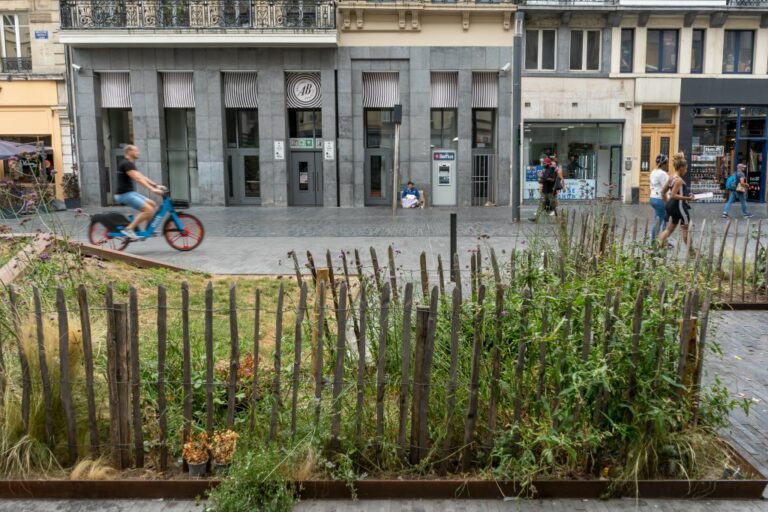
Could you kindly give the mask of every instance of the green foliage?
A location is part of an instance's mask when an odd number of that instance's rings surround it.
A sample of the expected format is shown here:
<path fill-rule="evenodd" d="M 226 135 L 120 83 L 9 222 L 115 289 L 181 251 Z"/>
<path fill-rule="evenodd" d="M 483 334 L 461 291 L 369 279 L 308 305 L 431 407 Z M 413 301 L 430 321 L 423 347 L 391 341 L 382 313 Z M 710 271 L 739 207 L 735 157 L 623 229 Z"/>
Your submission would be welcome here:
<path fill-rule="evenodd" d="M 296 492 L 283 473 L 287 458 L 285 453 L 273 446 L 245 443 L 241 443 L 232 464 L 227 478 L 210 493 L 208 509 L 212 512 L 237 512 L 248 510 L 263 512 L 290 512 L 296 500 Z"/>

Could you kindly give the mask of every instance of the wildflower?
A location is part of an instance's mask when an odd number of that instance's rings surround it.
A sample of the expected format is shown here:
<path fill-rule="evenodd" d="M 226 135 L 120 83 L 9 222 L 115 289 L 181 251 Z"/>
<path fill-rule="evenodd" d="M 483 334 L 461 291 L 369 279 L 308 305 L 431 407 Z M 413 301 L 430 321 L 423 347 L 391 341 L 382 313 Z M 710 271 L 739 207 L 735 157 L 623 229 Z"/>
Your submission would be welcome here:
<path fill-rule="evenodd" d="M 46 252 L 44 252 L 39 255 L 39 259 L 44 262 L 46 262 L 50 260 L 50 255 Z"/>
<path fill-rule="evenodd" d="M 83 213 L 82 209 L 80 208 L 75 208 L 74 213 L 75 211 L 75 214 L 79 215 Z"/>

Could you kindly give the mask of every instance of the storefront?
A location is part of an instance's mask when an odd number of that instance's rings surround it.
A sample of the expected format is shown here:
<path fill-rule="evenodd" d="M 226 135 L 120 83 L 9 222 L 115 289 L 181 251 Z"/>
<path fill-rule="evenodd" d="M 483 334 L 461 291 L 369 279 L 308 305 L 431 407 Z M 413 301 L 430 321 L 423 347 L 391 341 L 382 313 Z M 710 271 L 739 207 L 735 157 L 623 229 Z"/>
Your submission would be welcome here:
<path fill-rule="evenodd" d="M 48 80 L 35 81 L 17 80 L 3 82 L 0 91 L 0 139 L 8 141 L 28 144 L 40 147 L 45 153 L 42 164 L 36 161 L 21 161 L 12 165 L 8 162 L 0 162 L 0 179 L 10 179 L 22 188 L 38 188 L 43 181 L 48 181 L 50 194 L 63 201 L 62 176 L 64 171 L 60 120 L 59 115 L 57 82 Z"/>
<path fill-rule="evenodd" d="M 726 199 L 725 180 L 740 162 L 747 165 L 748 201 L 764 202 L 766 198 L 766 158 L 768 150 L 768 98 L 761 80 L 739 79 L 683 79 L 681 88 L 680 145 L 691 161 L 689 179 L 694 193 L 713 192 L 713 197 L 707 202 L 721 202 Z M 738 104 L 733 103 L 738 98 Z"/>
<path fill-rule="evenodd" d="M 721 202 L 726 199 L 725 182 L 738 163 L 744 163 L 747 169 L 746 174 L 749 187 L 747 197 L 749 201 L 764 201 L 766 151 L 768 147 L 766 140 L 767 107 L 701 107 L 693 109 L 690 172 L 691 187 L 694 193 L 713 192 L 713 197 L 705 202 Z"/>
<path fill-rule="evenodd" d="M 526 165 L 524 188 L 524 200 L 538 199 L 538 173 L 543 169 L 542 164 L 544 158 L 548 156 L 556 156 L 565 178 L 565 188 L 560 195 L 561 200 L 587 200 L 597 198 L 618 198 L 621 190 L 621 175 L 623 122 L 609 122 L 591 123 L 575 122 L 565 123 L 532 121 L 525 123 L 524 129 L 523 152 Z"/>

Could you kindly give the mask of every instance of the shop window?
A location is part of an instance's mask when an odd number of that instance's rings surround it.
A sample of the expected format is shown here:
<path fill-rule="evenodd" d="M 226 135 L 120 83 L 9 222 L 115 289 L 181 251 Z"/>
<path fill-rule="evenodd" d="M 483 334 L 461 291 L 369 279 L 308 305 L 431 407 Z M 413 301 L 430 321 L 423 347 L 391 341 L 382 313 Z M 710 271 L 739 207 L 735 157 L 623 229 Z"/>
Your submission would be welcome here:
<path fill-rule="evenodd" d="M 696 74 L 701 74 L 703 71 L 705 40 L 705 29 L 694 29 L 692 35 L 691 69 L 691 73 Z"/>
<path fill-rule="evenodd" d="M 620 73 L 630 73 L 633 71 L 634 63 L 634 36 L 635 34 L 634 29 L 621 29 L 620 66 Z"/>
<path fill-rule="evenodd" d="M 4 14 L 0 16 L 0 56 L 2 59 L 2 64 L 1 69 L 3 73 L 26 72 L 32 72 L 31 59 L 31 44 L 30 35 L 29 18 L 27 14 Z"/>
<path fill-rule="evenodd" d="M 671 124 L 673 121 L 673 109 L 669 108 L 643 108 L 642 113 L 642 124 Z"/>
<path fill-rule="evenodd" d="M 577 71 L 592 71 L 599 70 L 600 66 L 600 38 L 601 32 L 598 30 L 571 30 L 571 36 L 570 59 L 570 69 Z"/>
<path fill-rule="evenodd" d="M 493 148 L 495 144 L 495 110 L 491 109 L 473 109 L 472 114 L 472 118 L 473 148 Z"/>
<path fill-rule="evenodd" d="M 194 202 L 198 202 L 198 178 L 196 132 L 196 122 L 194 109 L 180 108 L 165 108 L 166 156 L 169 186 L 172 198 Z"/>
<path fill-rule="evenodd" d="M 561 199 L 591 199 L 597 197 L 608 197 L 618 185 L 619 175 L 615 167 L 621 160 L 615 156 L 620 153 L 622 142 L 622 125 L 618 123 L 590 123 L 572 124 L 550 123 L 526 123 L 523 145 L 525 158 L 528 163 L 526 170 L 524 198 L 533 199 L 538 195 L 537 172 L 542 169 L 542 161 L 547 156 L 556 156 L 562 167 L 566 181 L 566 191 L 561 195 Z"/>
<path fill-rule="evenodd" d="M 389 148 L 394 148 L 394 134 L 393 109 L 366 109 L 365 113 L 366 147 L 370 149 Z"/>
<path fill-rule="evenodd" d="M 678 30 L 647 30 L 647 37 L 646 60 L 646 73 L 677 73 L 678 49 Z"/>
<path fill-rule="evenodd" d="M 555 70 L 556 37 L 556 30 L 526 30 L 525 55 L 525 68 L 528 70 Z"/>
<path fill-rule="evenodd" d="M 259 142 L 258 110 L 252 109 L 231 109 L 226 109 L 226 123 L 227 147 L 232 149 L 241 148 L 259 148 Z"/>
<path fill-rule="evenodd" d="M 431 146 L 433 149 L 440 148 L 456 148 L 458 144 L 457 117 L 457 109 L 432 109 L 431 114 Z"/>
<path fill-rule="evenodd" d="M 723 61 L 723 73 L 730 74 L 752 74 L 753 62 L 754 32 L 749 30 L 726 30 Z"/>

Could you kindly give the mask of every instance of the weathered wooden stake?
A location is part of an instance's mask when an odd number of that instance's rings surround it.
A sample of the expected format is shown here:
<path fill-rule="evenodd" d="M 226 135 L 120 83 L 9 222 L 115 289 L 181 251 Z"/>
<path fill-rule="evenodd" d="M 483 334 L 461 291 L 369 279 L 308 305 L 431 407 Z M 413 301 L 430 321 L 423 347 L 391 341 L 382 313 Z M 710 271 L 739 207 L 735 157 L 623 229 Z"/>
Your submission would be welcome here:
<path fill-rule="evenodd" d="M 139 311 L 136 287 L 132 286 L 129 289 L 129 308 L 130 322 L 129 326 L 130 338 L 130 368 L 131 388 L 132 394 L 131 398 L 133 418 L 133 433 L 135 465 L 139 468 L 144 467 L 144 451 L 143 418 L 141 404 L 141 384 L 139 342 Z"/>
<path fill-rule="evenodd" d="M 284 288 L 281 282 L 278 294 L 278 299 L 276 317 L 274 363 L 274 373 L 272 387 L 272 406 L 270 418 L 270 427 L 269 440 L 274 441 L 278 434 L 279 412 L 281 407 L 280 384 L 281 362 L 282 330 L 283 311 L 284 301 Z"/>
<path fill-rule="evenodd" d="M 76 424 L 75 412 L 71 388 L 70 378 L 69 357 L 69 336 L 68 313 L 67 307 L 63 290 L 58 287 L 56 298 L 58 316 L 59 346 L 60 378 L 60 398 L 64 412 L 66 425 L 68 446 L 69 463 L 74 464 L 78 459 Z"/>
<path fill-rule="evenodd" d="M 38 288 L 35 286 L 33 289 L 33 298 L 35 315 L 37 346 L 39 368 L 42 384 L 44 403 L 44 413 L 45 435 L 46 442 L 51 447 L 53 440 L 53 416 L 52 393 L 46 354 L 43 320 L 40 295 Z"/>
<path fill-rule="evenodd" d="M 332 413 L 331 436 L 331 449 L 336 450 L 340 450 L 341 422 L 341 396 L 343 389 L 344 356 L 346 349 L 346 321 L 347 307 L 346 298 L 347 294 L 346 289 L 346 284 L 342 283 L 341 287 L 340 300 L 339 305 L 336 311 L 337 327 L 336 359 L 334 369 Z M 390 286 L 387 283 L 385 290 Z"/>
<path fill-rule="evenodd" d="M 213 337 L 213 286 L 210 281 L 207 285 L 205 293 L 205 306 L 204 331 L 206 364 L 206 430 L 210 440 L 213 434 L 213 388 L 214 366 Z"/>
<path fill-rule="evenodd" d="M 398 442 L 400 449 L 400 454 L 403 458 L 407 452 L 407 437 L 406 433 L 408 413 L 408 395 L 410 384 L 409 379 L 411 350 L 410 345 L 412 320 L 413 282 L 408 282 L 405 288 L 403 320 L 401 381 L 399 419 Z"/>
<path fill-rule="evenodd" d="M 158 290 L 157 325 L 158 347 L 158 379 L 157 384 L 158 416 L 160 433 L 159 446 L 160 444 L 159 463 L 159 468 L 162 473 L 167 470 L 168 455 L 167 436 L 167 407 L 165 386 L 167 325 L 167 307 L 166 290 L 164 286 L 160 285 Z M 120 331 L 121 319 L 122 313 L 120 309 L 120 305 L 116 305 L 115 316 L 115 324 L 118 334 Z"/>
<path fill-rule="evenodd" d="M 483 341 L 482 328 L 484 316 L 484 309 L 483 305 L 486 291 L 485 286 L 481 285 L 479 292 L 477 303 L 477 308 L 475 313 L 473 349 L 470 390 L 470 397 L 467 415 L 465 421 L 464 444 L 462 455 L 462 467 L 465 472 L 469 470 L 473 461 L 472 455 L 474 452 L 473 448 L 477 415 L 479 387 L 480 360 Z"/>
<path fill-rule="evenodd" d="M 236 294 L 236 285 L 232 283 L 229 290 L 229 313 L 230 335 L 230 359 L 228 375 L 227 398 L 227 428 L 232 429 L 234 424 L 237 384 L 237 377 L 239 369 L 239 343 L 238 320 Z"/>
<path fill-rule="evenodd" d="M 85 372 L 88 418 L 91 454 L 92 458 L 98 457 L 100 452 L 99 436 L 96 417 L 96 410 L 94 390 L 94 369 L 91 332 L 90 313 L 87 296 L 87 291 L 84 285 L 80 284 L 78 288 L 78 299 L 81 323 L 81 331 L 83 347 Z"/>
<path fill-rule="evenodd" d="M 298 397 L 301 374 L 302 327 L 307 301 L 307 285 L 301 284 L 299 306 L 295 316 L 294 339 L 294 354 L 293 377 L 291 420 L 291 436 L 295 438 L 296 429 L 298 401 Z M 339 329 L 346 328 L 342 324 Z"/>
<path fill-rule="evenodd" d="M 389 326 L 390 289 L 389 284 L 385 284 L 382 291 L 380 309 L 379 342 L 378 348 L 377 377 L 376 412 L 376 428 L 377 442 L 380 447 L 384 437 L 384 412 L 385 374 L 386 351 L 388 338 Z"/>

